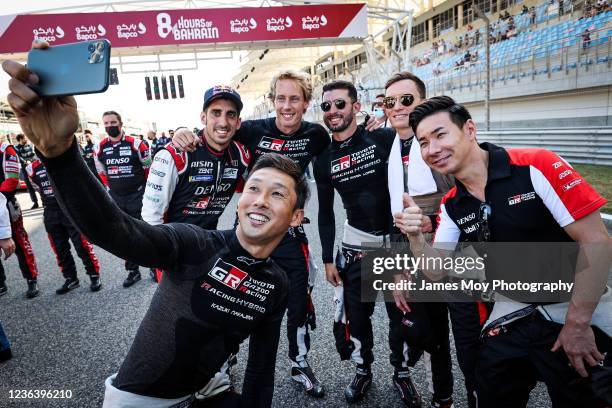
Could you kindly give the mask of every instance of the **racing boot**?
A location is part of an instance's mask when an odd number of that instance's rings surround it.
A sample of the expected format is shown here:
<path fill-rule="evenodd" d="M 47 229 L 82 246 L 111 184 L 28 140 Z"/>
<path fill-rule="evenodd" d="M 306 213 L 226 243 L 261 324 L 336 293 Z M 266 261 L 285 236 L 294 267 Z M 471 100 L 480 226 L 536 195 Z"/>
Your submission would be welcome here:
<path fill-rule="evenodd" d="M 65 294 L 74 289 L 80 286 L 80 284 L 78 278 L 67 278 L 62 286 L 56 290 L 56 294 L 60 295 Z"/>
<path fill-rule="evenodd" d="M 433 399 L 431 402 L 431 408 L 454 408 L 452 396 L 448 398 L 442 399 Z"/>
<path fill-rule="evenodd" d="M 409 371 L 398 371 L 396 370 L 393 376 L 393 383 L 400 395 L 401 399 L 405 405 L 410 408 L 421 408 L 422 399 L 411 379 Z"/>
<path fill-rule="evenodd" d="M 123 285 L 124 288 L 127 288 L 131 286 L 140 280 L 141 280 L 141 275 L 139 271 L 137 270 L 133 270 L 131 271 L 127 271 L 129 272 L 127 278 L 124 280 Z"/>
<path fill-rule="evenodd" d="M 358 366 L 356 369 L 356 373 L 354 378 L 350 384 L 346 387 L 345 392 L 345 398 L 348 403 L 354 403 L 360 400 L 365 396 L 367 391 L 371 385 L 372 381 L 372 374 L 370 368 L 360 367 Z"/>
<path fill-rule="evenodd" d="M 28 289 L 26 293 L 26 298 L 30 299 L 35 297 L 39 295 L 39 291 L 37 285 L 37 281 L 38 280 L 35 279 L 31 280 L 27 280 L 28 285 Z"/>
<path fill-rule="evenodd" d="M 91 281 L 90 285 L 90 289 L 92 292 L 96 292 L 100 290 L 102 287 L 102 286 L 99 275 L 93 275 L 89 277 Z"/>
<path fill-rule="evenodd" d="M 307 361 L 305 360 L 299 362 L 293 362 L 293 365 L 291 369 L 291 376 L 293 380 L 302 384 L 307 394 L 317 398 L 322 398 L 325 394 L 324 388 L 318 379 L 317 379 Z"/>

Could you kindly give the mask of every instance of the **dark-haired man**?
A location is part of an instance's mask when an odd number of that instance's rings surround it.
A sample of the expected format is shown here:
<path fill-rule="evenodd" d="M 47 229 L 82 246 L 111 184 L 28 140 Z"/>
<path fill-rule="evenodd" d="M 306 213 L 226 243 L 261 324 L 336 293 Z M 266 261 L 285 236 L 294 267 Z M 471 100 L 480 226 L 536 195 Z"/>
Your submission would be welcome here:
<path fill-rule="evenodd" d="M 343 342 L 344 336 L 336 342 L 342 358 L 350 358 L 357 365 L 355 376 L 345 390 L 345 398 L 350 404 L 364 397 L 372 382 L 373 340 L 371 317 L 374 310 L 374 303 L 361 301 L 361 259 L 363 255 L 363 243 L 378 243 L 382 246 L 387 239 L 391 223 L 389 196 L 386 182 L 387 163 L 395 134 L 391 129 L 366 130 L 364 126 L 357 126 L 356 116 L 361 108 L 354 85 L 345 81 L 335 81 L 324 85 L 321 107 L 326 125 L 332 133 L 332 144 L 315 162 L 314 173 L 317 184 L 319 207 L 318 224 L 327 281 L 335 287 L 342 284 L 345 310 L 348 323 L 345 334 L 350 340 L 350 345 Z M 390 319 L 389 340 L 391 351 L 391 363 L 395 369 L 393 381 L 406 403 L 417 393 L 408 373 L 408 357 L 404 352 L 403 331 L 397 326 L 402 324 L 398 319 Z M 347 220 L 344 226 L 342 248 L 334 264 L 333 254 L 335 238 L 334 189 L 339 193 L 347 214 Z M 387 302 L 386 306 L 390 317 L 395 316 L 396 306 Z M 344 350 L 353 350 L 345 354 Z"/>
<path fill-rule="evenodd" d="M 405 209 L 395 216 L 396 225 L 409 236 L 411 251 L 417 256 L 439 256 L 435 246 L 464 242 L 574 242 L 582 243 L 580 257 L 584 257 L 586 268 L 576 271 L 571 301 L 567 303 L 522 303 L 509 299 L 495 304 L 491 315 L 485 324 L 476 362 L 478 407 L 525 407 L 535 380 L 544 380 L 554 406 L 565 407 L 583 406 L 596 407 L 611 404 L 609 374 L 611 364 L 612 339 L 611 308 L 600 296 L 610 297 L 610 288 L 606 289 L 607 274 L 610 266 L 610 239 L 597 210 L 607 202 L 566 162 L 554 153 L 544 149 L 505 149 L 489 143 L 477 144 L 476 126 L 468 111 L 448 96 L 433 97 L 415 109 L 410 116 L 410 122 L 419 143 L 423 159 L 432 169 L 455 177 L 456 186 L 443 197 L 433 249 L 426 243 L 422 231 L 422 212 L 409 195 L 405 196 Z M 425 273 L 436 274 L 440 272 L 426 269 Z"/>
<path fill-rule="evenodd" d="M 281 322 L 286 307 L 288 288 L 287 276 L 269 257 L 288 229 L 301 223 L 309 189 L 300 168 L 291 161 L 279 155 L 264 155 L 253 168 L 238 204 L 239 225 L 235 231 L 208 231 L 187 223 L 153 226 L 124 214 L 107 196 L 103 188 L 96 183 L 78 154 L 72 135 L 79 121 L 74 97 L 40 99 L 20 78 L 38 78 L 23 66 L 13 61 L 4 61 L 4 70 L 12 77 L 8 99 L 24 131 L 36 146 L 53 182 L 59 202 L 81 231 L 95 243 L 112 253 L 143 265 L 160 267 L 169 272 L 154 295 L 149 311 L 141 324 L 133 344 L 118 374 L 106 380 L 105 406 L 161 407 L 188 406 L 195 401 L 197 392 L 225 362 L 231 349 L 250 336 L 249 357 L 239 405 L 253 407 L 270 407 L 273 393 L 275 361 Z M 238 406 L 230 394 L 225 394 L 219 406 Z M 75 177 L 82 181 L 78 186 L 72 182 Z M 112 224 L 100 220 L 113 219 Z"/>
<path fill-rule="evenodd" d="M 312 97 L 312 87 L 309 76 L 302 72 L 288 70 L 277 73 L 271 80 L 269 95 L 276 111 L 276 117 L 242 122 L 234 140 L 243 143 L 252 156 L 251 166 L 264 154 L 272 152 L 280 154 L 293 159 L 304 172 L 310 162 L 324 150 L 330 142 L 329 135 L 321 125 L 302 120 Z M 307 355 L 310 349 L 310 330 L 315 328 L 314 306 L 311 297 L 315 272 L 311 258 L 307 239 L 303 227 L 289 228 L 287 235 L 271 256 L 288 274 L 290 285 L 290 292 L 287 316 L 288 355 L 291 361 L 290 372 L 292 379 L 302 384 L 308 394 L 315 397 L 323 397 L 324 388 L 313 372 L 307 360 Z M 202 141 L 186 130 L 182 129 L 177 131 L 172 144 L 182 149 L 190 151 Z"/>
<path fill-rule="evenodd" d="M 430 242 L 434 228 L 441 198 L 454 184 L 452 178 L 429 169 L 422 159 L 409 122 L 409 115 L 418 105 L 425 101 L 426 93 L 425 85 L 421 79 L 409 72 L 401 72 L 392 76 L 385 84 L 385 96 L 383 104 L 390 126 L 397 132 L 390 155 L 387 173 L 392 214 L 402 210 L 402 194 L 408 191 L 423 210 L 424 232 Z M 410 319 L 415 325 L 424 324 L 428 328 L 421 330 L 413 326 L 410 330 L 414 333 L 427 334 L 418 338 L 414 336 L 405 336 L 406 348 L 412 365 L 417 362 L 424 349 L 427 371 L 431 373 L 431 387 L 433 392 L 432 407 L 452 407 L 453 382 L 448 325 L 448 311 L 446 303 L 440 302 L 413 303 L 409 305 L 403 292 L 393 292 L 397 309 L 390 308 L 389 313 L 394 315 L 395 320 Z M 408 406 L 416 406 L 420 399 L 419 395 L 409 395 L 405 392 L 405 399 L 413 401 Z M 392 228 L 393 242 L 397 236 L 404 243 L 405 239 L 396 228 Z M 469 400 L 473 390 L 472 382 L 466 380 Z M 458 336 L 455 341 L 459 348 L 461 343 Z M 471 307 L 460 303 L 457 307 Z M 467 373 L 464 378 L 473 378 Z M 465 364 L 460 360 L 462 369 Z M 475 404 L 475 400 L 469 404 Z"/>
<path fill-rule="evenodd" d="M 96 147 L 94 156 L 99 176 L 104 184 L 108 189 L 110 195 L 120 208 L 132 217 L 139 218 L 140 216 L 145 185 L 151 160 L 149 147 L 136 137 L 125 135 L 121 117 L 116 111 L 108 111 L 103 114 L 102 119 L 107 135 Z M 122 284 L 125 288 L 129 287 L 141 279 L 139 268 L 138 264 L 125 260 L 125 268 L 128 275 Z"/>
<path fill-rule="evenodd" d="M 21 171 L 20 173 L 26 185 L 30 198 L 33 203 L 31 209 L 39 208 L 39 204 L 37 195 L 35 190 L 30 181 L 26 172 L 26 166 L 35 160 L 35 155 L 32 147 L 27 141 L 23 134 L 18 134 L 16 137 L 17 143 L 14 147 L 17 153 L 21 163 Z"/>

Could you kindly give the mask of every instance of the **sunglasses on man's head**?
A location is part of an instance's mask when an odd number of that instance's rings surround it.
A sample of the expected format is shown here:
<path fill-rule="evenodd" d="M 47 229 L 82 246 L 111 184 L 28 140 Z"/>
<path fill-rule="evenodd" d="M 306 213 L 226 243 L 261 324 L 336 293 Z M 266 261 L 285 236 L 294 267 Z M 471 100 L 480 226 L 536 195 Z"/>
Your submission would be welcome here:
<path fill-rule="evenodd" d="M 481 203 L 479 210 L 479 224 L 478 237 L 479 241 L 488 242 L 491 238 L 491 232 L 489 226 L 489 221 L 492 214 L 492 210 L 491 206 L 487 203 Z"/>
<path fill-rule="evenodd" d="M 346 101 L 343 99 L 335 99 L 333 102 L 336 108 L 340 110 L 344 109 L 346 105 Z M 320 107 L 323 112 L 327 112 L 331 110 L 332 104 L 333 103 L 329 101 L 325 101 L 320 104 Z"/>
<path fill-rule="evenodd" d="M 393 96 L 389 96 L 384 98 L 383 101 L 384 106 L 388 109 L 392 109 L 396 104 L 399 98 L 400 103 L 404 106 L 407 107 L 411 105 L 414 101 L 414 96 L 411 94 L 404 94 L 398 97 Z"/>

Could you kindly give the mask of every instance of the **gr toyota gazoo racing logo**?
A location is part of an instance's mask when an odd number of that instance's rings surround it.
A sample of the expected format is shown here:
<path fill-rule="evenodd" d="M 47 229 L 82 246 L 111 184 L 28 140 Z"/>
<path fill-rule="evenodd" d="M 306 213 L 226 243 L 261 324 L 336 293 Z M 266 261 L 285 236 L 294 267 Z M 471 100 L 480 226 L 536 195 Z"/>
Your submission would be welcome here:
<path fill-rule="evenodd" d="M 208 275 L 227 286 L 233 289 L 237 289 L 243 281 L 244 279 L 248 277 L 248 274 L 233 265 L 223 261 L 222 259 L 218 259 L 213 268 L 209 271 Z"/>
<path fill-rule="evenodd" d="M 208 206 L 210 201 L 210 197 L 206 197 L 196 202 L 194 206 L 196 208 L 202 209 L 206 209 Z"/>
<path fill-rule="evenodd" d="M 337 159 L 332 161 L 331 164 L 331 172 L 334 173 L 350 168 L 351 164 L 350 154 Z"/>
<path fill-rule="evenodd" d="M 509 197 L 508 200 L 509 206 L 515 205 L 525 201 L 535 199 L 535 192 L 527 192 L 529 193 L 520 194 L 513 196 Z"/>
<path fill-rule="evenodd" d="M 281 139 L 275 139 L 267 137 L 263 137 L 258 146 L 259 147 L 270 150 L 275 151 L 281 151 L 284 145 L 285 141 Z"/>

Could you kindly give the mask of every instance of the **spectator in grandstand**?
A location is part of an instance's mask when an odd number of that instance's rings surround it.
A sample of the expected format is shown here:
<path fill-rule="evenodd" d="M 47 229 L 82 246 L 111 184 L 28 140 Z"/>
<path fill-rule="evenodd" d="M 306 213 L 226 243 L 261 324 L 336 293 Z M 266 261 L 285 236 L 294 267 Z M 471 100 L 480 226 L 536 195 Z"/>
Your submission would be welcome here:
<path fill-rule="evenodd" d="M 438 62 L 436 66 L 433 68 L 432 72 L 434 76 L 438 76 L 442 74 L 443 70 L 442 67 L 441 62 Z"/>
<path fill-rule="evenodd" d="M 524 15 L 529 13 L 529 9 L 524 3 L 522 7 L 521 15 Z"/>
<path fill-rule="evenodd" d="M 582 39 L 582 46 L 583 50 L 588 48 L 589 46 L 590 48 L 591 42 L 590 29 L 587 27 L 583 32 L 581 35 Z"/>
<path fill-rule="evenodd" d="M 536 11 L 535 6 L 531 6 L 529 10 L 530 23 L 528 24 L 533 25 L 536 23 Z"/>
<path fill-rule="evenodd" d="M 611 309 L 606 301 L 612 294 L 606 284 L 610 258 L 610 239 L 598 210 L 607 203 L 568 163 L 552 152 L 544 149 L 507 149 L 488 143 L 478 143 L 476 125 L 468 111 L 449 97 L 439 95 L 420 105 L 410 114 L 410 123 L 420 145 L 422 157 L 430 168 L 455 177 L 456 185 L 442 200 L 434 244 L 465 242 L 559 242 L 575 242 L 579 245 L 580 264 L 589 266 L 576 272 L 570 301 L 563 303 L 523 303 L 509 299 L 496 303 L 482 330 L 476 369 L 478 403 L 479 407 L 525 407 L 536 379 L 545 382 L 554 407 L 604 407 L 612 404 L 610 374 L 612 367 Z M 441 256 L 440 252 L 427 244 L 422 236 L 422 212 L 409 196 L 404 195 L 404 211 L 395 214 L 395 223 L 408 237 L 412 252 L 421 256 Z M 528 206 L 508 205 L 508 195 L 510 191 L 535 197 Z M 425 267 L 424 272 L 442 278 L 444 274 Z"/>
<path fill-rule="evenodd" d="M 33 147 L 29 144 L 23 134 L 19 134 L 16 136 L 17 144 L 15 145 L 15 149 L 18 155 L 20 162 L 21 169 L 20 174 L 26 185 L 30 198 L 33 203 L 31 209 L 39 208 L 39 204 L 37 196 L 35 190 L 32 185 L 28 177 L 25 169 L 28 164 L 32 162 L 35 158 Z"/>

